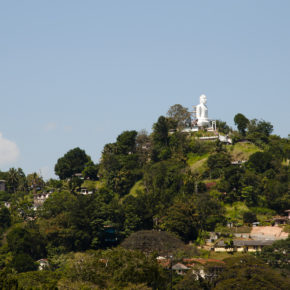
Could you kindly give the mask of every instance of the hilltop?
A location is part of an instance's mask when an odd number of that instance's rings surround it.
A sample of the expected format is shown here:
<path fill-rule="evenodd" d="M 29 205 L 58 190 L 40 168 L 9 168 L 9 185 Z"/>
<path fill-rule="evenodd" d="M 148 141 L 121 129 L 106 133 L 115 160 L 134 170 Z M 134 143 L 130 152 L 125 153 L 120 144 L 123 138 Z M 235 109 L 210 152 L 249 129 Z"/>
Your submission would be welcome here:
<path fill-rule="evenodd" d="M 55 172 L 60 178 L 46 182 L 36 173 L 25 175 L 21 169 L 11 169 L 7 172 L 0 172 L 0 200 L 2 204 L 0 211 L 1 256 L 0 271 L 9 273 L 11 280 L 0 279 L 0 285 L 17 281 L 27 286 L 24 276 L 12 271 L 31 273 L 26 277 L 39 276 L 36 261 L 43 258 L 49 265 L 51 283 L 63 289 L 67 282 L 71 287 L 111 287 L 111 282 L 119 289 L 141 284 L 147 289 L 155 283 L 145 275 L 135 280 L 125 272 L 123 285 L 114 275 L 114 283 L 109 281 L 102 267 L 111 259 L 123 265 L 132 261 L 145 271 L 155 271 L 156 276 L 166 280 L 168 272 L 161 270 L 154 258 L 117 247 L 133 233 L 142 249 L 142 239 L 137 239 L 140 230 L 147 240 L 159 241 L 156 232 L 169 232 L 173 237 L 176 262 L 195 257 L 224 258 L 227 250 L 221 255 L 207 250 L 207 241 L 213 233 L 219 235 L 217 243 L 234 250 L 232 238 L 235 233 L 249 234 L 254 223 L 264 226 L 273 226 L 279 216 L 286 221 L 285 210 L 290 209 L 289 178 L 290 140 L 272 134 L 273 126 L 264 120 L 249 120 L 242 114 L 235 114 L 236 131 L 220 120 L 216 121 L 216 128 L 211 132 L 202 127 L 196 132 L 188 129 L 189 111 L 180 105 L 174 105 L 166 116 L 160 116 L 152 128 L 152 133 L 132 131 L 124 131 L 117 137 L 115 142 L 105 145 L 100 162 L 96 165 L 83 149 L 74 147 L 56 161 Z M 88 269 L 98 269 L 101 279 L 87 280 L 83 271 L 69 268 L 78 264 L 79 259 L 85 259 Z M 121 266 L 108 264 L 112 273 Z M 164 253 L 164 238 L 162 244 L 155 247 Z M 142 268 L 145 262 L 151 266 L 150 270 Z M 285 232 L 289 231 L 289 225 L 281 225 Z M 75 276 L 70 276 L 66 269 L 71 269 Z M 129 244 L 134 248 L 134 238 Z M 123 255 L 126 262 L 119 262 Z"/>

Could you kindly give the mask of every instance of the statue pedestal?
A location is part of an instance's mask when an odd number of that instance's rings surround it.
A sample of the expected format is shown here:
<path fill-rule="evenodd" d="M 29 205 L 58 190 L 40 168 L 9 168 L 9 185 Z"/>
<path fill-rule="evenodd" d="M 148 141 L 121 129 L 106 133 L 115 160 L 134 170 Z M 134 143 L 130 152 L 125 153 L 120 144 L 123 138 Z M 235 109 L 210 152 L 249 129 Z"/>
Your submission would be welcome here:
<path fill-rule="evenodd" d="M 197 125 L 199 126 L 197 127 L 206 127 L 204 128 L 209 127 L 210 123 L 208 119 L 198 119 Z"/>

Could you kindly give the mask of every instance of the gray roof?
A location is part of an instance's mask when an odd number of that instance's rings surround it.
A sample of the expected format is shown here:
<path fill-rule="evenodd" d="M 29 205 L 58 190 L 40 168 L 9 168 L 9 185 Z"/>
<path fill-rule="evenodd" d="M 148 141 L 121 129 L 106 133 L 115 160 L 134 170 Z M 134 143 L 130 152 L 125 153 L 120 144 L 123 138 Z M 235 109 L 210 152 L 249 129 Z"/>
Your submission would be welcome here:
<path fill-rule="evenodd" d="M 189 268 L 183 264 L 182 263 L 178 263 L 173 266 L 172 267 L 173 270 L 188 270 Z"/>
<path fill-rule="evenodd" d="M 234 240 L 234 246 L 264 246 L 271 245 L 276 241 L 274 240 Z M 221 247 L 223 247 L 227 245 L 223 242 L 225 241 L 219 241 L 216 245 L 216 246 Z"/>

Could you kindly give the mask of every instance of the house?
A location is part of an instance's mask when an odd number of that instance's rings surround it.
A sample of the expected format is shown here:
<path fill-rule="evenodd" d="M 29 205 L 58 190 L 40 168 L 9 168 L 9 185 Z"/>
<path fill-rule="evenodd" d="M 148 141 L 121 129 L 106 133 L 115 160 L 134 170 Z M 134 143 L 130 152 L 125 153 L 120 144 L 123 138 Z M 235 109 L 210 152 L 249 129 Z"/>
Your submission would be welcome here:
<path fill-rule="evenodd" d="M 225 264 L 225 262 L 220 260 L 214 259 L 194 258 L 190 258 L 192 259 L 183 259 L 184 264 L 192 269 L 192 272 L 195 276 L 195 280 L 199 280 L 200 278 L 205 279 L 211 279 L 209 280 L 215 279 L 218 275 L 223 269 Z"/>
<path fill-rule="evenodd" d="M 274 226 L 277 226 L 287 224 L 288 220 L 288 217 L 284 216 L 277 216 L 273 217 Z"/>
<path fill-rule="evenodd" d="M 264 246 L 269 246 L 273 244 L 275 240 L 234 240 L 232 244 L 232 245 L 226 243 L 222 240 L 215 244 L 214 251 L 217 252 L 256 252 L 261 251 Z"/>
<path fill-rule="evenodd" d="M 172 266 L 172 270 L 173 270 L 177 273 L 175 274 L 181 275 L 185 275 L 187 271 L 187 270 L 191 269 L 189 268 L 183 264 L 182 263 L 178 263 Z"/>
<path fill-rule="evenodd" d="M 48 199 L 50 195 L 53 191 L 49 191 L 51 192 L 44 192 L 37 194 L 35 194 L 33 198 L 34 198 L 34 210 L 37 210 L 38 207 L 42 206 L 44 202 Z"/>
<path fill-rule="evenodd" d="M 208 239 L 206 239 L 206 243 L 208 244 L 213 243 L 218 239 L 219 239 L 219 234 L 214 232 L 210 232 L 209 235 Z"/>
<path fill-rule="evenodd" d="M 88 188 L 84 187 L 82 187 L 80 191 L 80 194 L 85 195 L 89 195 L 94 193 L 96 191 L 94 190 L 89 190 Z"/>
<path fill-rule="evenodd" d="M 40 270 L 40 271 L 48 269 L 50 265 L 49 264 L 48 260 L 46 259 L 41 259 L 37 261 L 37 262 L 39 266 L 38 265 L 38 270 Z"/>
<path fill-rule="evenodd" d="M 5 187 L 6 181 L 4 180 L 0 180 L 0 191 L 5 191 L 6 188 Z"/>

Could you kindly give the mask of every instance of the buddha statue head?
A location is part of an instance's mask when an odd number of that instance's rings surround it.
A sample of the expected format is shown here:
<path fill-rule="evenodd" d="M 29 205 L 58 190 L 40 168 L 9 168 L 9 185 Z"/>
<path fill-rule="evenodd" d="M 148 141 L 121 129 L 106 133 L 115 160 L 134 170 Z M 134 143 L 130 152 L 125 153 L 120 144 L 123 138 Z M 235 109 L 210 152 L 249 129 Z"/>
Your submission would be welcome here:
<path fill-rule="evenodd" d="M 205 95 L 203 93 L 200 97 L 200 104 L 202 104 L 206 105 L 207 101 L 207 99 Z"/>

